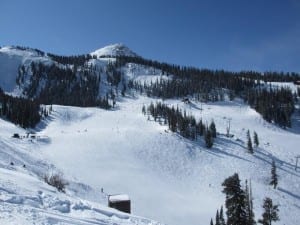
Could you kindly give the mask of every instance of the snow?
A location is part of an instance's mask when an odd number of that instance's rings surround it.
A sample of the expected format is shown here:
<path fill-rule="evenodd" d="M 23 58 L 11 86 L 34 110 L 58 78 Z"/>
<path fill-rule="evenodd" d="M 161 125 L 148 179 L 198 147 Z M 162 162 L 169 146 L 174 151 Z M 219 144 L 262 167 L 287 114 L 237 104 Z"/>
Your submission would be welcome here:
<path fill-rule="evenodd" d="M 124 194 L 120 194 L 116 195 L 110 195 L 109 197 L 109 201 L 112 202 L 127 201 L 131 200 L 130 199 L 128 195 Z"/>
<path fill-rule="evenodd" d="M 127 63 L 122 69 L 123 74 L 125 74 L 126 79 L 129 80 L 138 81 L 142 83 L 143 84 L 150 84 L 151 82 L 153 83 L 157 81 L 164 80 L 168 80 L 172 79 L 173 76 L 171 75 L 164 75 L 162 71 L 158 69 L 151 67 L 140 65 L 133 63 Z"/>
<path fill-rule="evenodd" d="M 167 224 L 207 224 L 216 211 L 224 202 L 225 196 L 221 193 L 223 180 L 238 171 L 243 184 L 245 179 L 251 180 L 253 190 L 256 219 L 260 217 L 263 198 L 267 196 L 271 197 L 276 204 L 280 204 L 280 213 L 281 221 L 275 224 L 299 224 L 300 218 L 298 211 L 300 205 L 299 198 L 299 171 L 294 170 L 295 160 L 294 156 L 300 152 L 294 147 L 300 144 L 299 134 L 289 130 L 283 130 L 271 124 L 266 123 L 256 112 L 238 100 L 233 102 L 201 104 L 199 103 L 185 104 L 178 100 L 167 100 L 166 104 L 175 105 L 208 122 L 213 118 L 220 134 L 212 150 L 204 149 L 202 141 L 195 142 L 187 140 L 167 130 L 167 127 L 146 118 L 141 112 L 142 105 L 146 105 L 155 100 L 141 96 L 135 99 L 126 98 L 118 104 L 118 110 L 109 111 L 93 108 L 83 108 L 60 106 L 53 106 L 54 111 L 46 127 L 36 135 L 48 136 L 52 140 L 46 144 L 41 144 L 37 147 L 47 162 L 56 166 L 70 180 L 79 181 L 98 191 L 103 187 L 107 194 L 120 193 L 127 193 L 131 199 L 133 213 L 145 217 L 152 218 Z M 260 139 L 261 147 L 256 150 L 254 155 L 247 154 L 246 146 L 246 129 L 257 132 Z M 273 158 L 276 162 L 280 179 L 278 189 L 274 190 L 269 184 L 271 164 Z M 92 194 L 88 192 L 80 196 L 106 205 L 106 200 L 99 198 L 100 194 Z M 231 123 L 233 138 L 228 138 L 224 136 L 227 124 L 227 118 L 232 118 Z M 68 204 L 64 205 L 60 211 L 68 211 Z M 291 213 L 296 216 L 290 217 Z"/>
<path fill-rule="evenodd" d="M 45 56 L 43 57 L 38 55 L 36 51 L 28 49 L 29 50 L 22 50 L 12 47 L 8 46 L 6 47 L 2 47 L 0 50 L 0 87 L 5 91 L 10 93 L 14 95 L 21 95 L 21 90 L 19 90 L 16 84 L 16 79 L 18 74 L 18 70 L 20 66 L 24 65 L 25 67 L 29 67 L 32 62 L 41 62 L 45 64 L 51 64 L 53 63 L 51 59 Z"/>
<path fill-rule="evenodd" d="M 300 87 L 296 85 L 292 82 L 268 82 L 267 84 L 269 85 L 270 84 L 274 87 L 279 88 L 283 87 L 285 88 L 289 88 L 292 92 L 297 93 L 297 88 Z"/>
<path fill-rule="evenodd" d="M 123 224 L 158 224 L 152 221 L 142 218 L 129 215 L 106 207 L 96 203 L 84 200 L 65 194 L 59 193 L 53 188 L 27 174 L 20 171 L 13 171 L 0 168 L 1 177 L 0 196 L 0 212 L 1 210 L 0 224 L 83 224 Z"/>
<path fill-rule="evenodd" d="M 192 224 L 207 225 L 225 200 L 221 185 L 224 179 L 237 171 L 244 186 L 244 179 L 251 180 L 253 191 L 255 215 L 257 219 L 261 217 L 263 199 L 268 196 L 272 198 L 274 203 L 279 205 L 280 221 L 273 224 L 300 224 L 300 169 L 295 170 L 295 156 L 299 155 L 300 136 L 300 122 L 299 115 L 295 114 L 293 120 L 293 127 L 285 130 L 264 121 L 260 115 L 240 100 L 211 103 L 193 102 L 185 105 L 180 99 L 164 100 L 165 104 L 186 110 L 186 114 L 191 114 L 207 123 L 213 119 L 219 133 L 213 148 L 205 149 L 203 140 L 191 141 L 169 131 L 167 127 L 142 114 L 142 106 L 161 100 L 148 98 L 135 94 L 135 97 L 128 95 L 124 98 L 119 98 L 116 109 L 110 110 L 61 106 L 54 105 L 52 113 L 35 128 L 37 138 L 26 137 L 27 131 L 0 118 L 0 224 L 118 224 L 122 225 L 143 224 L 161 224 L 144 217 L 172 225 Z M 47 57 L 40 57 L 32 50 L 21 51 L 10 47 L 0 48 L 0 84 L 5 91 L 17 94 L 15 86 L 15 79 L 17 75 L 17 67 L 23 63 L 29 65 L 34 60 L 40 60 L 46 63 L 52 63 Z M 158 79 L 170 79 L 173 75 L 165 76 L 160 70 L 139 65 L 128 63 L 121 69 L 127 80 L 136 80 L 147 83 L 154 82 Z M 116 193 L 127 193 L 117 197 L 131 200 L 131 208 L 134 215 L 129 215 L 107 207 L 107 196 Z M 69 184 L 66 189 L 66 193 L 61 193 L 43 181 L 43 176 L 59 173 Z M 260 144 L 253 156 L 246 151 L 246 134 L 248 129 L 258 133 Z M 136 54 L 118 45 L 112 45 L 94 52 L 97 56 L 120 54 Z M 273 189 L 269 184 L 272 159 L 276 161 L 279 177 L 278 189 Z M 114 58 L 91 59 L 90 64 L 103 68 Z M 225 136 L 229 119 L 231 124 L 232 139 Z M 23 137 L 19 139 L 11 137 L 14 133 L 18 133 Z M 273 86 L 287 85 L 282 83 L 272 83 Z M 101 192 L 102 187 L 106 194 Z"/>
<path fill-rule="evenodd" d="M 38 132 L 36 138 L 26 138 L 26 131 L 4 120 L 0 119 L 0 189 L 0 224 L 70 224 L 118 224 L 122 225 L 139 224 L 160 224 L 154 221 L 140 217 L 123 213 L 105 206 L 107 201 L 105 196 L 99 191 L 85 184 L 77 182 L 76 179 L 70 178 L 68 187 L 65 194 L 59 192 L 53 187 L 48 185 L 43 181 L 43 177 L 48 174 L 63 174 L 60 170 L 50 163 L 43 150 L 46 146 L 51 145 L 51 141 L 43 141 L 51 138 Z M 66 114 L 62 117 L 66 122 L 64 125 L 72 123 L 71 121 L 78 121 L 86 119 L 90 116 L 88 113 L 74 113 Z M 15 133 L 19 133 L 22 138 L 20 139 L 10 137 Z M 42 122 L 50 123 L 50 118 Z M 9 164 L 13 161 L 13 165 Z"/>
<path fill-rule="evenodd" d="M 137 54 L 132 51 L 126 46 L 122 44 L 112 44 L 105 47 L 99 49 L 90 53 L 91 56 L 96 55 L 97 57 L 97 58 L 105 56 L 113 56 L 111 57 L 120 56 L 137 56 Z"/>

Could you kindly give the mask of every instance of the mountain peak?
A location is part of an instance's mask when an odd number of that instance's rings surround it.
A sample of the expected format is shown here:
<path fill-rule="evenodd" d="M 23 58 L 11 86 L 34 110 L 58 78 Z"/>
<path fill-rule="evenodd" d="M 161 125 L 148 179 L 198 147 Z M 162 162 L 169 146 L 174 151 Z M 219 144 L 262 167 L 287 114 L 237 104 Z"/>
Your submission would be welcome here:
<path fill-rule="evenodd" d="M 112 44 L 99 49 L 95 51 L 90 53 L 92 55 L 96 55 L 97 57 L 110 56 L 138 56 L 136 53 L 129 49 L 126 45 L 119 43 L 115 44 Z"/>

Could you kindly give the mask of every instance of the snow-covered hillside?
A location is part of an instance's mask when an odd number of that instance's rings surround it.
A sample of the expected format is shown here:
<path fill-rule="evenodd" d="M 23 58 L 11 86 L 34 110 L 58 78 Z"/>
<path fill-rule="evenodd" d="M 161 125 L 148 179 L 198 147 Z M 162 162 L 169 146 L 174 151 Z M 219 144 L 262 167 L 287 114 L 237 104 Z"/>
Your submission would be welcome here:
<path fill-rule="evenodd" d="M 27 183 L 22 191 L 18 193 L 19 188 L 14 186 L 22 186 L 23 182 L 19 183 L 18 176 L 29 176 L 22 169 L 23 159 L 29 156 L 37 158 L 36 162 L 48 162 L 38 170 L 47 172 L 49 165 L 64 173 L 65 178 L 74 183 L 79 182 L 92 188 L 86 190 L 85 186 L 76 185 L 75 191 L 70 190 L 72 198 L 69 202 L 68 210 L 58 210 L 59 218 L 62 214 L 70 218 L 77 217 L 81 218 L 73 208 L 76 204 L 73 194 L 106 205 L 100 194 L 101 187 L 107 194 L 126 193 L 131 197 L 133 213 L 169 224 L 207 224 L 216 211 L 224 202 L 221 184 L 224 179 L 235 172 L 239 173 L 242 180 L 251 179 L 253 191 L 256 218 L 260 217 L 262 200 L 266 196 L 271 197 L 275 203 L 280 205 L 280 215 L 281 221 L 275 224 L 296 224 L 300 222 L 299 208 L 300 204 L 299 193 L 300 171 L 294 171 L 295 157 L 298 151 L 295 147 L 300 144 L 299 133 L 281 129 L 264 122 L 258 114 L 247 106 L 237 101 L 220 104 L 201 104 L 194 103 L 187 105 L 178 100 L 166 101 L 167 104 L 176 105 L 207 121 L 214 117 L 218 132 L 225 133 L 228 118 L 232 118 L 232 132 L 235 138 L 227 138 L 220 134 L 213 150 L 208 150 L 203 147 L 203 143 L 190 141 L 168 131 L 166 127 L 146 118 L 141 112 L 142 105 L 149 104 L 153 99 L 141 97 L 135 99 L 126 98 L 118 105 L 119 110 L 107 111 L 101 109 L 54 106 L 54 111 L 49 118 L 40 125 L 37 135 L 45 138 L 40 140 L 14 140 L 9 137 L 14 132 L 23 132 L 1 120 L 1 135 L 15 152 L 12 156 L 2 158 L 2 173 L 8 174 L 3 178 L 1 190 L 2 201 L 13 208 L 10 212 L 15 216 L 16 207 L 22 209 L 22 217 L 26 217 L 26 201 L 22 197 L 26 191 Z M 246 152 L 246 129 L 258 132 L 261 145 L 253 155 Z M 277 162 L 279 177 L 279 187 L 275 190 L 268 185 L 272 158 Z M 39 193 L 52 188 L 34 179 L 35 192 L 28 195 L 39 199 Z M 51 196 L 59 201 L 58 205 L 71 197 L 68 195 L 58 194 L 52 189 Z M 7 200 L 12 192 L 9 188 L 13 188 L 21 200 L 17 204 Z M 49 206 L 41 215 L 42 218 L 47 217 L 47 212 L 57 206 Z M 43 203 L 28 200 L 30 206 Z M 5 166 L 11 161 L 15 161 L 16 166 Z M 10 174 L 18 174 L 14 180 Z M 5 146 L 1 151 L 9 152 Z M 8 220 L 9 212 L 3 217 Z M 29 165 L 35 165 L 31 158 Z M 30 166 L 30 171 L 37 171 Z M 99 196 L 94 191 L 99 190 Z"/>
<path fill-rule="evenodd" d="M 11 95 L 28 97 L 26 93 L 25 89 L 31 86 L 35 81 L 38 85 L 35 89 L 35 95 L 39 95 L 40 91 L 45 88 L 46 80 L 44 79 L 45 75 L 43 72 L 39 72 L 39 77 L 33 77 L 33 73 L 31 65 L 33 62 L 38 67 L 39 63 L 48 66 L 53 64 L 59 68 L 67 69 L 68 68 L 73 70 L 75 65 L 68 65 L 62 64 L 49 56 L 48 54 L 36 49 L 8 46 L 0 48 L 0 87 L 7 93 Z M 109 85 L 106 80 L 106 69 L 108 62 L 115 62 L 115 56 L 136 56 L 138 55 L 129 49 L 129 48 L 122 44 L 112 44 L 90 53 L 91 56 L 97 56 L 86 61 L 85 65 L 94 68 L 97 73 L 102 77 L 102 81 L 99 87 L 102 96 L 105 95 Z M 132 79 L 135 73 L 135 76 L 144 75 L 150 75 L 149 72 L 153 75 L 151 79 L 155 76 L 162 73 L 152 68 L 142 68 L 138 65 L 134 65 L 130 71 L 125 70 L 131 75 L 128 78 Z M 82 64 L 75 73 L 77 76 L 77 82 L 79 83 L 81 72 L 86 70 Z"/>
<path fill-rule="evenodd" d="M 8 92 L 12 92 L 16 95 L 20 95 L 21 93 L 16 84 L 16 80 L 20 66 L 24 65 L 24 67 L 28 67 L 33 62 L 40 62 L 46 64 L 53 63 L 51 59 L 45 56 L 42 56 L 32 49 L 28 49 L 24 50 L 13 47 L 2 47 L 0 50 L 0 86 L 4 91 Z"/>
<path fill-rule="evenodd" d="M 119 224 L 123 225 L 142 224 L 149 224 L 154 225 L 159 223 L 144 218 L 126 214 L 116 210 L 106 207 L 107 199 L 106 195 L 85 184 L 77 182 L 75 178 L 69 177 L 66 193 L 58 192 L 54 187 L 50 186 L 44 182 L 44 176 L 54 174 L 63 174 L 54 165 L 50 163 L 45 153 L 44 149 L 50 145 L 52 141 L 50 136 L 39 136 L 39 132 L 35 138 L 26 135 L 25 130 L 19 128 L 5 121 L 0 119 L 1 126 L 0 131 L 1 138 L 0 143 L 0 224 L 32 225 L 33 224 L 78 224 L 82 225 L 97 224 Z M 22 138 L 18 139 L 10 137 L 15 133 L 21 134 Z M 70 158 L 64 161 L 73 160 Z"/>
<path fill-rule="evenodd" d="M 295 170 L 295 157 L 300 154 L 298 147 L 300 143 L 300 115 L 294 114 L 292 128 L 285 130 L 264 121 L 258 113 L 240 100 L 206 103 L 193 101 L 187 105 L 179 99 L 164 100 L 148 98 L 132 90 L 126 93 L 125 97 L 117 96 L 116 107 L 110 110 L 53 105 L 53 111 L 36 126 L 34 137 L 28 136 L 26 131 L 0 118 L 0 224 L 137 224 L 206 225 L 224 202 L 225 198 L 221 185 L 224 179 L 238 172 L 243 186 L 245 180 L 251 180 L 253 192 L 255 217 L 261 219 L 263 198 L 271 197 L 274 203 L 279 205 L 279 220 L 275 225 L 300 224 L 300 169 Z M 161 125 L 149 116 L 142 115 L 142 107 L 158 101 L 182 109 L 207 123 L 214 119 L 219 134 L 212 149 L 205 148 L 202 139 L 191 141 L 171 132 L 166 125 Z M 19 66 L 25 65 L 28 70 L 27 79 L 23 83 L 30 82 L 31 71 L 29 67 L 32 61 L 63 66 L 46 55 L 42 56 L 34 50 L 22 50 L 11 47 L 2 47 L 0 51 L 0 86 L 9 94 L 22 95 L 22 87 L 15 84 Z M 101 76 L 100 91 L 103 96 L 112 89 L 106 78 L 106 69 L 109 62 L 114 60 L 113 56 L 119 55 L 136 56 L 136 54 L 123 45 L 116 44 L 91 52 L 98 57 L 89 60 L 86 65 L 95 66 Z M 163 79 L 172 79 L 172 75 L 166 75 L 159 69 L 128 62 L 121 70 L 125 82 L 131 80 L 148 83 Z M 105 194 L 128 194 L 131 199 L 133 216 L 106 207 L 107 201 L 106 195 L 100 192 L 103 187 Z M 44 175 L 61 174 L 68 183 L 65 194 L 44 183 Z M 254 150 L 254 155 L 247 153 L 246 133 L 249 128 L 251 136 L 255 130 L 259 135 L 260 146 Z M 278 189 L 274 189 L 269 185 L 271 174 L 271 164 L 273 159 L 276 163 L 279 177 Z M 296 86 L 291 83 L 272 83 L 273 86 L 288 86 L 296 91 Z M 225 134 L 230 120 L 232 138 L 228 138 Z M 20 134 L 22 138 L 11 138 L 14 133 Z M 160 221 L 156 222 L 143 217 Z"/>

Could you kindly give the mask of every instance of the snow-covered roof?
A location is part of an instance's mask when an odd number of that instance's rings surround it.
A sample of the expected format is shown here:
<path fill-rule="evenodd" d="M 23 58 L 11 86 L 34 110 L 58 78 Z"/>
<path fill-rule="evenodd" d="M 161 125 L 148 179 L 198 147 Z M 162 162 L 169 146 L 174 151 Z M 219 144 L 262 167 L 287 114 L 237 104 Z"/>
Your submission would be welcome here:
<path fill-rule="evenodd" d="M 130 200 L 129 196 L 125 194 L 119 194 L 117 195 L 110 195 L 109 197 L 109 201 L 112 202 L 128 201 Z"/>

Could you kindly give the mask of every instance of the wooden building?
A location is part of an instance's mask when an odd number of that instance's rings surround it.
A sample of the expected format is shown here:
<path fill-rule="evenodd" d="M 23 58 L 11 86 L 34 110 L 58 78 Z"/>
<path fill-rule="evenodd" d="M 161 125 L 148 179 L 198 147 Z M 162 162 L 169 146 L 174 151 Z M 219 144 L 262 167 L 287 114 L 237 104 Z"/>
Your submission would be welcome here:
<path fill-rule="evenodd" d="M 108 206 L 112 208 L 114 208 L 123 212 L 127 213 L 131 213 L 131 202 L 128 195 L 123 194 L 120 194 L 116 195 L 109 195 L 108 198 Z"/>

